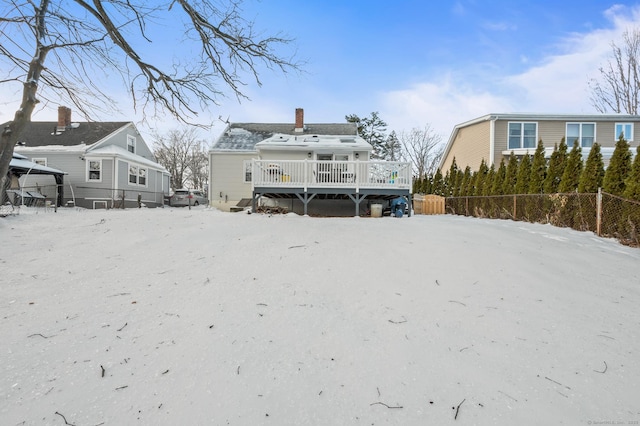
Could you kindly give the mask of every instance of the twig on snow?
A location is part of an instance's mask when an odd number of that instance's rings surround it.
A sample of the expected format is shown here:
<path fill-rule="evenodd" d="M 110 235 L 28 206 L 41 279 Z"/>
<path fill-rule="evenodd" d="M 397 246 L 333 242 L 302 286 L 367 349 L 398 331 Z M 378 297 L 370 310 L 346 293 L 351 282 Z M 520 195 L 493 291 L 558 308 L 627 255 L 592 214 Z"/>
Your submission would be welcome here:
<path fill-rule="evenodd" d="M 608 367 L 607 363 L 605 362 L 607 361 L 603 361 L 605 366 L 604 370 L 602 371 L 595 370 L 593 371 L 599 373 L 603 374 L 607 371 Z"/>
<path fill-rule="evenodd" d="M 600 334 L 596 336 L 601 337 L 607 338 L 612 340 L 616 340 L 616 339 L 610 336 L 604 335 L 602 334 Z"/>
<path fill-rule="evenodd" d="M 455 413 L 454 420 L 458 420 L 457 419 L 459 413 L 459 409 L 462 404 L 466 401 L 466 398 L 462 400 L 460 404 L 458 404 L 457 408 L 456 406 L 456 411 Z"/>
<path fill-rule="evenodd" d="M 375 403 L 371 403 L 370 406 L 377 405 L 382 405 L 390 409 L 401 409 L 404 407 L 402 406 L 390 406 L 387 404 L 383 402 L 373 402 Z"/>
<path fill-rule="evenodd" d="M 104 378 L 105 374 L 105 368 L 101 365 L 100 364 L 101 372 L 101 377 Z"/>
<path fill-rule="evenodd" d="M 122 296 L 129 295 L 132 293 L 119 293 L 112 295 L 106 297 L 111 297 Z"/>
<path fill-rule="evenodd" d="M 556 381 L 546 376 L 545 375 L 545 379 L 549 380 L 550 381 L 566 388 L 567 389 L 571 390 L 571 388 L 567 386 L 562 384 L 562 383 Z"/>
<path fill-rule="evenodd" d="M 128 322 L 124 322 L 126 323 L 119 329 L 117 329 L 118 332 L 122 331 L 128 324 Z"/>
<path fill-rule="evenodd" d="M 466 304 L 463 303 L 458 301 L 453 300 L 449 300 L 450 303 L 456 303 L 466 307 Z"/>
<path fill-rule="evenodd" d="M 518 402 L 518 400 L 507 394 L 501 391 L 497 391 L 500 393 L 515 401 L 516 402 Z"/>
<path fill-rule="evenodd" d="M 403 315 L 402 317 L 403 319 L 399 321 L 389 320 L 387 320 L 391 323 L 396 324 L 406 323 L 407 321 L 407 320 Z"/>
<path fill-rule="evenodd" d="M 55 337 L 53 336 L 46 336 L 40 333 L 34 333 L 36 334 L 32 334 L 28 336 L 28 338 L 36 336 L 41 336 L 43 338 L 47 339 L 51 337 Z"/>
<path fill-rule="evenodd" d="M 75 426 L 75 425 L 68 422 L 64 415 L 56 411 L 55 414 L 61 416 L 65 422 L 65 424 L 71 426 Z"/>

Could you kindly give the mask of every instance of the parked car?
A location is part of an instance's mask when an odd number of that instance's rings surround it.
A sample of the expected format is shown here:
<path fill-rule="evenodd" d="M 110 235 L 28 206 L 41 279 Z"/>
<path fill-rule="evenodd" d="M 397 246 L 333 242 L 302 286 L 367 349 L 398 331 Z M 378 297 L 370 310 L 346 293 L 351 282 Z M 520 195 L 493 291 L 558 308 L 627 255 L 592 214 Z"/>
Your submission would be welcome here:
<path fill-rule="evenodd" d="M 179 189 L 174 192 L 169 201 L 171 206 L 189 206 L 208 205 L 208 201 L 207 196 L 202 192 L 204 191 L 197 190 Z"/>

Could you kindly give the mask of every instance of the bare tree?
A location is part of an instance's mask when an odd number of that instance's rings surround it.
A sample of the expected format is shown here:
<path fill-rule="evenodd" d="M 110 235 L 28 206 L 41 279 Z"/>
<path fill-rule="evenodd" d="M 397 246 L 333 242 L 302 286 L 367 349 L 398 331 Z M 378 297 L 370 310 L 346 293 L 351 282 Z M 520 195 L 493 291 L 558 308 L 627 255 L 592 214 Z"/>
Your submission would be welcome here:
<path fill-rule="evenodd" d="M 248 75 L 260 86 L 259 70 L 263 67 L 284 72 L 300 69 L 300 64 L 290 57 L 278 53 L 278 49 L 291 43 L 290 39 L 278 35 L 262 37 L 254 28 L 254 23 L 242 17 L 241 0 L 169 0 L 158 2 L 143 0 L 110 1 L 94 0 L 35 0 L 2 2 L 0 13 L 0 84 L 16 84 L 22 94 L 21 104 L 14 117 L 1 131 L 0 152 L 0 192 L 6 177 L 14 146 L 40 100 L 57 104 L 70 103 L 89 120 L 93 111 L 112 111 L 115 103 L 109 95 L 113 90 L 114 80 L 119 78 L 132 97 L 134 108 L 143 113 L 143 117 L 165 111 L 186 124 L 192 121 L 200 109 L 214 104 L 229 91 L 239 100 L 246 98 L 242 88 Z M 176 33 L 174 38 L 176 49 L 172 52 L 164 41 L 151 48 L 153 39 L 173 29 Z M 101 85 L 99 76 L 105 76 L 107 83 Z M 175 57 L 172 63 L 163 63 L 166 58 Z M 166 52 L 158 55 L 160 45 Z"/>
<path fill-rule="evenodd" d="M 611 43 L 612 51 L 612 57 L 606 66 L 599 68 L 601 80 L 592 79 L 589 84 L 592 92 L 591 97 L 592 104 L 599 112 L 604 113 L 610 111 L 616 113 L 624 113 L 634 115 L 638 115 L 638 106 L 640 91 L 640 72 L 639 68 L 640 52 L 640 31 L 637 27 L 631 31 L 627 30 L 623 34 L 623 46 L 619 47 L 613 42 Z"/>
<path fill-rule="evenodd" d="M 435 173 L 439 162 L 443 154 L 444 148 L 441 135 L 435 134 L 429 124 L 422 129 L 413 128 L 410 132 L 401 132 L 399 136 L 399 141 L 403 148 L 403 152 L 407 159 L 411 161 L 415 176 L 421 179 L 430 174 Z"/>
<path fill-rule="evenodd" d="M 202 172 L 203 160 L 205 163 L 205 170 L 207 158 L 204 151 L 205 141 L 198 138 L 198 133 L 195 127 L 188 127 L 181 129 L 170 130 L 166 135 L 154 135 L 154 154 L 158 163 L 164 166 L 170 172 L 171 186 L 175 189 L 185 188 L 189 183 L 192 188 L 201 188 L 206 181 L 206 176 L 202 178 Z"/>
<path fill-rule="evenodd" d="M 188 175 L 187 179 L 189 180 L 193 188 L 204 188 L 208 183 L 208 144 L 203 140 L 199 140 L 196 146 L 191 151 L 187 167 Z"/>

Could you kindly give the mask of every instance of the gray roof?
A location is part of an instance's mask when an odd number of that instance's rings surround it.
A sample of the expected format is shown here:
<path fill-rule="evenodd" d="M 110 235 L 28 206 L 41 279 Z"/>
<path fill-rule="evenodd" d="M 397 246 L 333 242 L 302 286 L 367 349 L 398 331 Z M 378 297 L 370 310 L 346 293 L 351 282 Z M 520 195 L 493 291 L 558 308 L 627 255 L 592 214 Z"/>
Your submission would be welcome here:
<path fill-rule="evenodd" d="M 357 125 L 353 123 L 311 124 L 304 124 L 304 132 L 296 132 L 294 123 L 231 123 L 213 145 L 212 150 L 225 151 L 233 150 L 244 151 L 254 151 L 257 143 L 269 138 L 276 134 L 301 135 L 305 136 L 322 135 L 357 135 Z"/>
<path fill-rule="evenodd" d="M 41 147 L 54 145 L 59 146 L 73 146 L 83 144 L 90 145 L 95 143 L 112 133 L 130 123 L 131 122 L 86 122 L 74 123 L 61 132 L 57 132 L 57 122 L 30 122 L 20 134 L 18 137 L 18 143 L 24 142 L 26 147 Z"/>

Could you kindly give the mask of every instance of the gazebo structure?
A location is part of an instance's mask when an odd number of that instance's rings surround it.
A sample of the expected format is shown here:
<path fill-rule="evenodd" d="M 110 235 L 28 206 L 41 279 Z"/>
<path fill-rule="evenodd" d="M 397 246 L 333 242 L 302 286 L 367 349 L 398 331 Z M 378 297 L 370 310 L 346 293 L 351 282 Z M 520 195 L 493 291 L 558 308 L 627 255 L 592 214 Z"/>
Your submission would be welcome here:
<path fill-rule="evenodd" d="M 65 172 L 57 169 L 46 166 L 33 162 L 23 155 L 14 153 L 9 166 L 8 174 L 10 185 L 6 192 L 12 191 L 23 199 L 29 198 L 33 199 L 44 198 L 42 195 L 32 191 L 23 191 L 17 184 L 18 179 L 22 176 L 33 175 L 50 175 L 54 177 L 56 184 L 56 189 L 55 206 L 62 206 L 63 202 L 64 189 L 63 185 Z M 3 194 L 3 204 L 5 194 Z"/>

